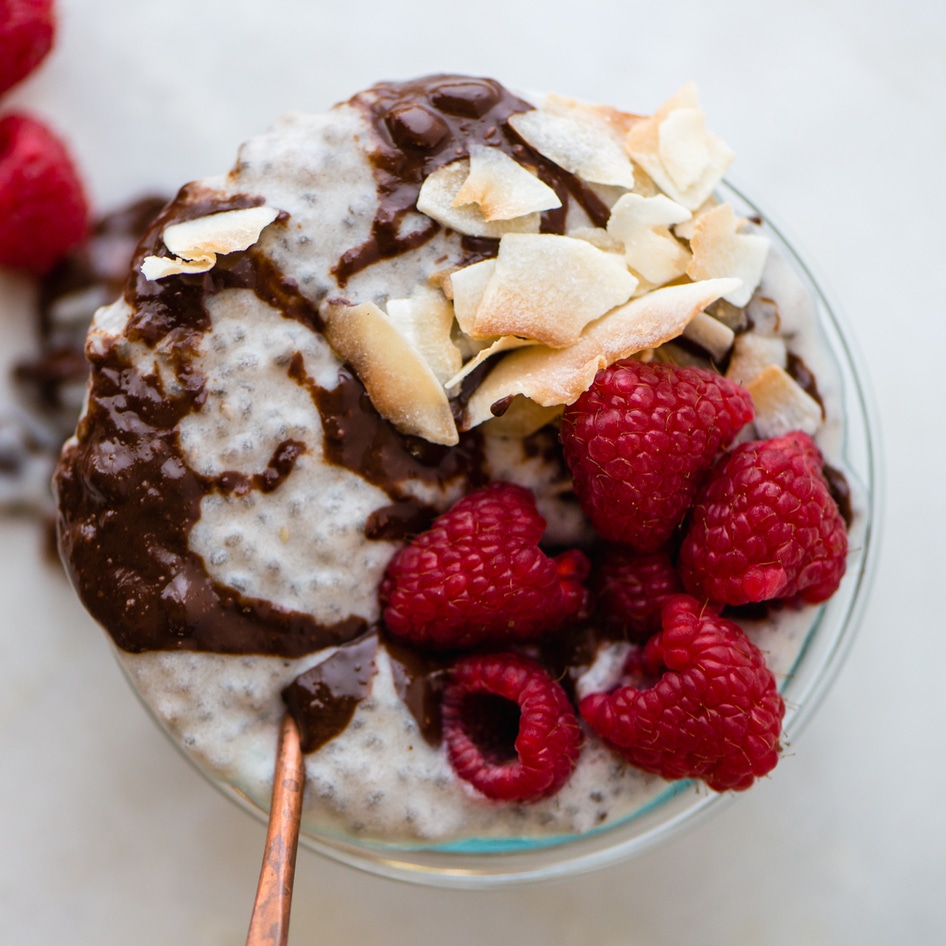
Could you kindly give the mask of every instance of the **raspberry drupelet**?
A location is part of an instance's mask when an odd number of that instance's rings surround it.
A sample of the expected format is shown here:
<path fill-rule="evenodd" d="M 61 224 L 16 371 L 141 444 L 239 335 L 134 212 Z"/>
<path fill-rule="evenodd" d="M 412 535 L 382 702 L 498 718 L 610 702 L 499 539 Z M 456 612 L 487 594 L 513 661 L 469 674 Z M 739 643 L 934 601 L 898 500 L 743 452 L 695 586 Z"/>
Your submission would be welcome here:
<path fill-rule="evenodd" d="M 584 610 L 587 596 L 583 583 L 590 567 L 585 554 L 573 549 L 551 559 L 538 546 L 546 525 L 529 490 L 512 483 L 496 482 L 466 495 L 435 520 L 432 526 L 394 556 L 380 588 L 384 623 L 389 633 L 407 643 L 435 650 L 468 649 L 485 643 L 504 644 L 534 639 L 552 633 Z"/>
<path fill-rule="evenodd" d="M 685 515 L 707 470 L 711 467 L 718 450 L 729 445 L 742 426 L 754 417 L 751 397 L 744 389 L 712 371 L 626 359 L 599 371 L 591 387 L 563 412 L 561 441 L 581 505 L 601 539 L 630 546 L 639 551 L 655 551 L 666 544 Z"/>
<path fill-rule="evenodd" d="M 784 704 L 762 654 L 737 624 L 704 609 L 697 600 L 683 594 L 668 600 L 662 611 L 662 630 L 629 656 L 625 671 L 631 682 L 609 693 L 592 693 L 580 701 L 580 713 L 592 729 L 631 764 L 668 779 L 699 778 L 716 791 L 743 790 L 776 766 L 780 752 L 779 740 Z"/>

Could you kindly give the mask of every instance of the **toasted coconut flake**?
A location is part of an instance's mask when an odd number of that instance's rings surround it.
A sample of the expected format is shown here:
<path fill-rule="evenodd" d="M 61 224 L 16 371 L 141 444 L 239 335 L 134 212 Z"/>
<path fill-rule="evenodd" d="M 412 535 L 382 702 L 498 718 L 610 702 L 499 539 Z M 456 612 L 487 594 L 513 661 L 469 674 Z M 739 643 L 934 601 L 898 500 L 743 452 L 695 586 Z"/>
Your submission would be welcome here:
<path fill-rule="evenodd" d="M 678 108 L 670 112 L 658 128 L 658 152 L 664 168 L 679 191 L 684 192 L 698 184 L 705 168 L 710 164 L 712 159 L 708 145 L 705 117 L 698 108 Z"/>
<path fill-rule="evenodd" d="M 743 386 L 753 379 L 766 367 L 773 365 L 784 369 L 787 364 L 787 348 L 784 339 L 775 335 L 763 335 L 753 331 L 736 336 L 732 354 L 726 373 L 727 378 Z"/>
<path fill-rule="evenodd" d="M 544 407 L 521 395 L 516 395 L 502 414 L 485 422 L 483 432 L 491 436 L 520 439 L 529 436 L 548 424 L 553 422 L 562 414 L 563 406 Z"/>
<path fill-rule="evenodd" d="M 571 117 L 579 121 L 591 122 L 605 125 L 621 141 L 633 125 L 642 120 L 642 116 L 632 113 L 625 112 L 611 105 L 585 102 L 559 93 L 552 92 L 546 94 L 541 103 L 541 110 L 556 115 Z"/>
<path fill-rule="evenodd" d="M 515 349 L 539 344 L 533 340 L 521 338 L 514 336 L 504 336 L 497 339 L 487 347 L 481 350 L 463 366 L 461 370 L 444 383 L 444 387 L 449 390 L 455 388 L 468 375 L 487 359 L 497 354 Z"/>
<path fill-rule="evenodd" d="M 673 226 L 673 233 L 680 239 L 690 241 L 693 235 L 696 222 L 700 215 L 713 208 L 719 205 L 720 201 L 715 196 L 711 196 L 708 200 L 703 203 L 688 219 Z"/>
<path fill-rule="evenodd" d="M 212 214 L 167 227 L 161 236 L 168 250 L 179 257 L 190 260 L 213 254 L 221 255 L 244 250 L 258 241 L 263 229 L 274 221 L 280 212 L 277 208 L 265 205 Z"/>
<path fill-rule="evenodd" d="M 493 417 L 491 405 L 521 393 L 544 407 L 572 403 L 591 383 L 598 370 L 621 359 L 657 346 L 679 335 L 694 316 L 737 285 L 735 280 L 719 279 L 665 287 L 628 302 L 587 326 L 576 344 L 563 349 L 553 349 L 542 345 L 510 353 L 493 369 L 469 400 L 462 428 L 468 429 Z"/>
<path fill-rule="evenodd" d="M 690 218 L 690 211 L 661 194 L 650 198 L 631 193 L 623 196 L 613 208 L 607 227 L 608 233 L 624 245 L 626 263 L 653 285 L 658 286 L 677 278 L 685 273 L 690 260 L 690 253 L 673 235 L 667 227 Z"/>
<path fill-rule="evenodd" d="M 450 266 L 443 269 L 435 271 L 428 276 L 428 282 L 432 287 L 440 290 L 447 299 L 453 301 L 453 292 L 451 280 L 452 275 L 461 267 L 455 266 Z"/>
<path fill-rule="evenodd" d="M 450 337 L 454 318 L 453 307 L 440 291 L 422 289 L 409 299 L 389 300 L 386 306 L 388 318 L 422 356 L 438 379 L 442 383 L 458 371 L 463 363 L 461 353 Z"/>
<path fill-rule="evenodd" d="M 540 225 L 540 213 L 531 213 L 508 220 L 487 220 L 477 204 L 454 205 L 454 201 L 470 174 L 470 160 L 464 158 L 438 168 L 423 181 L 417 200 L 417 209 L 445 227 L 470 236 L 499 238 L 508 233 L 538 233 Z"/>
<path fill-rule="evenodd" d="M 755 294 L 746 307 L 746 314 L 751 321 L 756 332 L 760 334 L 778 334 L 782 329 L 782 321 L 778 303 L 772 298 L 759 294 Z"/>
<path fill-rule="evenodd" d="M 568 231 L 566 235 L 576 239 L 584 240 L 602 251 L 624 255 L 624 245 L 604 228 L 590 227 L 577 227 Z"/>
<path fill-rule="evenodd" d="M 374 407 L 402 433 L 418 436 L 434 443 L 452 445 L 458 443 L 458 435 L 445 391 L 423 357 L 398 330 L 378 306 L 371 302 L 354 305 L 338 302 L 329 302 L 322 306 L 326 339 L 343 360 L 349 362 L 364 385 Z"/>
<path fill-rule="evenodd" d="M 562 202 L 555 191 L 504 152 L 494 147 L 473 145 L 470 150 L 470 173 L 452 201 L 454 207 L 474 203 L 478 205 L 486 221 L 505 220 L 560 207 Z"/>
<path fill-rule="evenodd" d="M 822 408 L 786 371 L 776 365 L 770 365 L 744 386 L 752 397 L 755 409 L 755 428 L 760 437 L 765 438 L 781 436 L 795 430 L 801 430 L 813 436 L 824 421 Z"/>
<path fill-rule="evenodd" d="M 141 270 L 147 279 L 154 280 L 177 274 L 206 272 L 213 268 L 217 256 L 245 250 L 258 241 L 262 231 L 276 219 L 280 212 L 276 207 L 263 206 L 220 212 L 169 226 L 163 231 L 162 238 L 167 249 L 177 258 L 149 256 L 142 263 Z"/>
<path fill-rule="evenodd" d="M 629 189 L 634 186 L 633 166 L 614 133 L 605 122 L 589 112 L 580 118 L 537 109 L 512 115 L 508 122 L 525 141 L 560 167 L 591 183 L 614 185 Z"/>
<path fill-rule="evenodd" d="M 585 325 L 629 299 L 638 282 L 620 258 L 611 253 L 604 252 L 581 240 L 551 234 L 523 235 L 512 234 L 501 238 L 495 269 L 470 326 L 469 334 L 475 338 L 511 335 L 531 338 L 553 347 L 565 347 L 576 341 Z"/>
<path fill-rule="evenodd" d="M 693 256 L 686 273 L 694 280 L 723 277 L 736 277 L 742 281 L 739 289 L 724 298 L 737 307 L 745 306 L 751 298 L 761 279 L 769 248 L 769 239 L 763 235 L 740 233 L 739 228 L 742 222 L 737 218 L 733 209 L 729 204 L 721 204 L 697 217 L 690 243 Z"/>
<path fill-rule="evenodd" d="M 705 370 L 712 371 L 714 366 L 712 360 L 706 355 L 681 345 L 675 341 L 671 341 L 662 345 L 654 351 L 654 360 L 661 363 L 665 363 L 681 367 L 693 367 Z"/>
<path fill-rule="evenodd" d="M 487 287 L 495 272 L 497 259 L 490 258 L 452 272 L 450 279 L 450 293 L 453 299 L 456 319 L 461 330 L 467 335 L 473 335 L 476 312 L 483 298 Z"/>
<path fill-rule="evenodd" d="M 730 328 L 717 319 L 702 311 L 694 317 L 688 324 L 683 333 L 684 337 L 698 345 L 708 353 L 716 363 L 722 362 L 733 346 L 735 334 Z"/>
<path fill-rule="evenodd" d="M 634 124 L 625 139 L 627 151 L 664 193 L 693 212 L 709 198 L 733 160 L 734 154 L 720 139 L 706 130 L 695 84 L 689 83 L 657 110 L 652 117 Z"/>
<path fill-rule="evenodd" d="M 170 257 L 149 256 L 144 259 L 140 268 L 146 279 L 153 281 L 175 275 L 208 272 L 216 265 L 216 255 L 210 255 L 190 260 L 186 260 Z"/>

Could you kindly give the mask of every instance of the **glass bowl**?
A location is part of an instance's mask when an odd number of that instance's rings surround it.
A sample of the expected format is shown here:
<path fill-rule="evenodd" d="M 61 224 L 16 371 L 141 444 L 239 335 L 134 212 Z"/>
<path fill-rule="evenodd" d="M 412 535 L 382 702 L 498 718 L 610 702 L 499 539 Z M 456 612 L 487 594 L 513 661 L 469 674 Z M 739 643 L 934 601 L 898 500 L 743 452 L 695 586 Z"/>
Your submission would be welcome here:
<path fill-rule="evenodd" d="M 850 487 L 854 516 L 849 533 L 849 554 L 846 574 L 838 591 L 825 605 L 807 608 L 786 666 L 776 671 L 786 706 L 782 741 L 796 747 L 797 738 L 827 690 L 846 655 L 863 611 L 876 554 L 879 503 L 877 425 L 863 371 L 847 329 L 803 262 L 766 216 L 730 184 L 718 189 L 739 215 L 753 221 L 771 240 L 773 253 L 786 263 L 810 299 L 825 355 L 836 375 L 835 406 L 843 420 L 829 454 L 830 463 L 842 471 Z M 657 786 L 644 803 L 615 821 L 584 834 L 537 838 L 487 838 L 435 844 L 394 844 L 302 831 L 300 845 L 337 861 L 377 875 L 439 887 L 480 888 L 561 878 L 597 869 L 637 855 L 686 829 L 733 800 L 734 793 L 718 794 L 691 780 L 668 783 L 657 780 Z M 214 778 L 181 749 L 183 754 L 220 792 L 263 821 L 268 814 L 232 786 Z M 164 728 L 144 700 L 147 711 Z"/>

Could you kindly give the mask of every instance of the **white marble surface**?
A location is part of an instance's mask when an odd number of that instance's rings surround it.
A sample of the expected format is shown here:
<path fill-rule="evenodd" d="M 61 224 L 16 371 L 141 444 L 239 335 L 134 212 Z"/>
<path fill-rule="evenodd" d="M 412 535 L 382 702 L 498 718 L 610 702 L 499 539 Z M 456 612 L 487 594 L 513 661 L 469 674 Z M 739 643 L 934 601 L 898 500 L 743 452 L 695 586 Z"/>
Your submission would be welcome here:
<path fill-rule="evenodd" d="M 237 144 L 287 108 L 320 109 L 375 80 L 448 70 L 494 75 L 512 86 L 551 89 L 647 111 L 691 77 L 699 83 L 710 123 L 738 152 L 732 178 L 774 215 L 805 252 L 851 322 L 872 379 L 884 433 L 887 492 L 884 542 L 869 609 L 849 659 L 820 711 L 772 777 L 699 827 L 635 861 L 556 886 L 476 893 L 427 890 L 364 876 L 303 851 L 299 859 L 291 943 L 471 946 L 475 943 L 820 946 L 942 943 L 946 934 L 946 825 L 943 698 L 939 695 L 946 654 L 940 586 L 946 560 L 940 365 L 946 346 L 942 265 L 943 168 L 946 151 L 946 6 L 929 0 L 802 0 L 780 5 L 738 0 L 651 3 L 484 0 L 465 5 L 407 0 L 381 5 L 305 2 L 61 0 L 61 32 L 55 55 L 0 106 L 22 105 L 43 114 L 69 137 L 101 211 L 147 191 L 229 168 Z M 132 697 L 100 634 L 74 602 L 65 581 L 40 559 L 38 530 L 29 522 L 0 522 L 0 847 L 0 940 L 8 946 L 59 943 L 82 945 L 242 944 L 261 855 L 264 827 L 219 797 L 172 749 Z M 0 327 L 4 361 L 25 342 L 25 285 L 0 275 Z"/>

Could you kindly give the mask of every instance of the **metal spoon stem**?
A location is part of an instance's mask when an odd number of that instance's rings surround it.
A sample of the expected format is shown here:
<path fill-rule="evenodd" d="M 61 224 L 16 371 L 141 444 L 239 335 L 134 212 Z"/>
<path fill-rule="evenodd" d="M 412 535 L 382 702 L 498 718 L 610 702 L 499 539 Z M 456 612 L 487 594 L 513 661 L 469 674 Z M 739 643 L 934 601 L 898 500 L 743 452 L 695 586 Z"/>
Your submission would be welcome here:
<path fill-rule="evenodd" d="M 298 730 L 292 717 L 288 714 L 283 719 L 280 730 L 274 777 L 273 791 L 265 851 L 252 915 L 246 942 L 247 946 L 287 946 L 291 902 L 305 778 L 304 762 Z"/>

